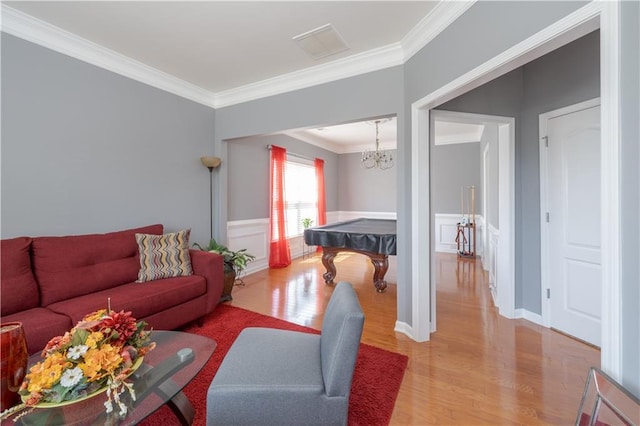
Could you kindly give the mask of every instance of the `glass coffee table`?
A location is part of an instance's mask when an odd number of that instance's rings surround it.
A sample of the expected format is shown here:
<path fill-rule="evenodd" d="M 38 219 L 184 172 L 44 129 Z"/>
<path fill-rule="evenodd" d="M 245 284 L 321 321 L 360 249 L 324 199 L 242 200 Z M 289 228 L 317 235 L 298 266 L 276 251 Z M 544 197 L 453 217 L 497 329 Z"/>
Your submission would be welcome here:
<path fill-rule="evenodd" d="M 174 331 L 153 331 L 150 339 L 156 343 L 155 349 L 147 353 L 141 366 L 127 380 L 133 383 L 136 395 L 136 402 L 130 399 L 127 391 L 120 395 L 129 407 L 126 417 L 119 417 L 116 406 L 111 414 L 106 414 L 104 404 L 107 398 L 104 392 L 94 397 L 73 404 L 52 408 L 37 408 L 14 423 L 14 415 L 3 421 L 1 425 L 91 425 L 95 424 L 116 425 L 135 425 L 166 404 L 173 412 L 182 425 L 190 425 L 193 421 L 196 412 L 182 390 L 200 371 L 213 354 L 217 344 L 214 340 L 194 334 Z M 41 360 L 40 354 L 29 357 L 29 367 Z"/>

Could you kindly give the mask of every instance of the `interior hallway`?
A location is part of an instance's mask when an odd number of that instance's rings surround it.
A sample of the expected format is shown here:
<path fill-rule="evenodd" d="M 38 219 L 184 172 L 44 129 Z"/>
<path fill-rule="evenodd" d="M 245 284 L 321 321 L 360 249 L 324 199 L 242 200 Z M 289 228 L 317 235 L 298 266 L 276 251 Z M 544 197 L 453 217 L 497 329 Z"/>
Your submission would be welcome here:
<path fill-rule="evenodd" d="M 389 285 L 385 293 L 377 294 L 372 283 L 373 267 L 366 256 L 353 253 L 342 253 L 335 260 L 338 280 L 349 281 L 354 285 L 365 313 L 365 323 L 362 342 L 408 355 L 409 362 L 391 420 L 392 425 L 568 424 L 574 423 L 589 366 L 599 366 L 600 352 L 594 348 L 553 331 L 523 320 L 508 320 L 499 316 L 493 306 L 480 261 L 458 260 L 455 254 L 438 254 L 436 259 L 437 287 L 437 331 L 429 342 L 416 343 L 403 334 L 393 331 L 396 319 L 396 262 L 392 255 L 386 279 Z M 324 309 L 333 290 L 322 280 L 323 268 L 319 254 L 310 258 L 294 260 L 289 268 L 260 271 L 244 278 L 245 286 L 234 287 L 232 305 L 314 328 L 320 329 Z"/>

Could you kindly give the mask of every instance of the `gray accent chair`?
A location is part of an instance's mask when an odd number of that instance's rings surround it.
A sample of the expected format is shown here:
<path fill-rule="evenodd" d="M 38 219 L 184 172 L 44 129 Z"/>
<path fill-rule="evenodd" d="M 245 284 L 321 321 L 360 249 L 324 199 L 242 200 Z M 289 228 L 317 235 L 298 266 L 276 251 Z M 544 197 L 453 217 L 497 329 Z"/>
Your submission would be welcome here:
<path fill-rule="evenodd" d="M 209 388 L 207 396 L 207 425 L 347 425 L 349 395 L 364 322 L 364 315 L 355 292 L 348 282 L 340 282 L 336 286 L 326 309 L 320 335 L 285 330 L 265 328 L 246 328 L 241 332 L 225 357 Z"/>

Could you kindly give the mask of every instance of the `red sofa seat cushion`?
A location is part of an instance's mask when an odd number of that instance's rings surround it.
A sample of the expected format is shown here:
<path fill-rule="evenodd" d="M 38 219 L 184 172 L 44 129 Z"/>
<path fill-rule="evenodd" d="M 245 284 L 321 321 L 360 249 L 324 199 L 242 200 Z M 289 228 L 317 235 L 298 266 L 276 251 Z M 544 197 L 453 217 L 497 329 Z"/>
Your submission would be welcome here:
<path fill-rule="evenodd" d="M 57 336 L 62 335 L 74 325 L 67 316 L 58 314 L 44 308 L 35 308 L 2 317 L 2 322 L 12 322 L 14 321 L 21 322 L 25 331 L 28 353 L 32 354 L 41 352 L 50 339 Z"/>
<path fill-rule="evenodd" d="M 0 281 L 1 303 L 1 308 L 0 315 L 4 316 L 25 310 L 37 307 L 39 304 L 39 294 L 37 284 L 32 272 L 30 253 L 32 239 L 27 237 L 20 237 L 16 238 L 2 240 L 0 245 L 1 271 Z"/>
<path fill-rule="evenodd" d="M 46 306 L 61 301 L 87 295 L 135 281 L 140 267 L 137 244 L 135 238 L 135 233 L 162 234 L 164 227 L 160 224 L 145 227 L 103 234 L 56 237 L 35 237 L 32 244 L 34 273 L 40 288 L 41 305 Z M 106 299 L 100 307 L 105 307 Z"/>
<path fill-rule="evenodd" d="M 107 309 L 107 299 L 110 297 L 111 309 L 115 311 L 131 311 L 133 316 L 139 320 L 154 314 L 164 311 L 201 296 L 207 292 L 206 281 L 203 276 L 191 275 L 192 276 L 162 279 L 143 283 L 132 283 L 58 302 L 47 306 L 49 310 L 69 316 L 74 324 L 90 313 L 99 309 Z"/>

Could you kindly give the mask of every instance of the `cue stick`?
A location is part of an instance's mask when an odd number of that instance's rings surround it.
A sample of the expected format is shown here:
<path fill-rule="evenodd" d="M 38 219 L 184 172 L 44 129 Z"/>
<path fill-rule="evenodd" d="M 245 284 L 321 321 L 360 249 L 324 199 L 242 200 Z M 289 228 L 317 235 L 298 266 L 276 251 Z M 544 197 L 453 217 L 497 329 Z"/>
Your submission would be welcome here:
<path fill-rule="evenodd" d="M 475 223 L 475 186 L 471 186 L 471 197 L 472 219 L 473 217 L 472 223 L 476 224 Z"/>

